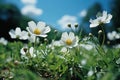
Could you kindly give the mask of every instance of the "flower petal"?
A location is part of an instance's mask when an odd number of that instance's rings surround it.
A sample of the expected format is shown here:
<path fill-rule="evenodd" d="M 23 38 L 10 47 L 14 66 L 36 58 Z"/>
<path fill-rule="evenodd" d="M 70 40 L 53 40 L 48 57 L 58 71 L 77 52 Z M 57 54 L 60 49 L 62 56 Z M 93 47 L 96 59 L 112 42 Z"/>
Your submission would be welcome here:
<path fill-rule="evenodd" d="M 16 38 L 15 31 L 13 29 L 9 31 L 9 36 L 10 34 L 11 38 L 14 38 L 12 39 Z"/>
<path fill-rule="evenodd" d="M 20 36 L 21 34 L 21 30 L 18 26 L 15 30 L 15 34 Z"/>
<path fill-rule="evenodd" d="M 95 24 L 90 24 L 90 28 L 93 28 L 99 25 L 98 23 L 93 23 Z"/>
<path fill-rule="evenodd" d="M 37 24 L 37 27 L 42 31 L 45 27 L 46 26 L 45 22 L 40 22 L 40 20 Z"/>
<path fill-rule="evenodd" d="M 75 37 L 74 33 L 72 32 L 70 32 L 69 35 L 70 38 L 73 42 L 73 40 Z"/>
<path fill-rule="evenodd" d="M 106 23 L 110 23 L 111 18 L 112 20 L 112 15 L 110 14 L 108 14 L 108 18 L 106 19 Z"/>
<path fill-rule="evenodd" d="M 67 32 L 63 32 L 65 33 L 62 33 L 61 40 L 66 41 L 66 39 L 70 38 L 69 37 Z"/>
<path fill-rule="evenodd" d="M 37 27 L 35 22 L 33 21 L 29 21 L 31 22 L 28 22 L 29 27 L 33 32 L 34 28 L 36 28 Z"/>
<path fill-rule="evenodd" d="M 51 30 L 49 26 L 45 27 L 44 33 L 47 33 L 51 31 L 49 30 Z"/>

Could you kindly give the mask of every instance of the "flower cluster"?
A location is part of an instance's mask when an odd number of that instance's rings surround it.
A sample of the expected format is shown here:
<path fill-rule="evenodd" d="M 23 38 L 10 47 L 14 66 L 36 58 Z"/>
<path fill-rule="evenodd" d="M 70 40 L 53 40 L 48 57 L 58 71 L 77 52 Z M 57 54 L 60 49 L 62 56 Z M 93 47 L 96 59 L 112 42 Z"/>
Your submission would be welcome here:
<path fill-rule="evenodd" d="M 28 22 L 29 27 L 27 27 L 28 32 L 24 30 L 22 32 L 21 30 L 18 26 L 14 31 L 12 28 L 12 31 L 11 29 L 9 33 L 12 39 L 17 39 L 24 40 L 28 40 L 32 42 L 36 42 L 35 41 L 36 36 L 45 37 L 47 37 L 46 33 L 50 32 L 50 30 L 51 30 L 49 26 L 46 27 L 46 24 L 43 22 L 38 22 L 37 24 L 33 21 L 29 21 L 31 22 Z M 38 41 L 38 40 L 37 39 L 37 41 Z"/>
<path fill-rule="evenodd" d="M 77 30 L 72 30 L 72 25 L 68 25 L 71 29 L 71 31 L 67 32 L 61 32 L 59 38 L 55 38 L 51 40 L 50 41 L 48 37 L 49 37 L 48 33 L 52 32 L 51 28 L 44 22 L 40 21 L 37 24 L 33 21 L 29 21 L 26 30 L 21 30 L 18 26 L 15 30 L 11 29 L 9 33 L 12 39 L 16 39 L 25 40 L 29 41 L 27 43 L 17 42 L 10 43 L 7 45 L 11 47 L 6 47 L 6 50 L 11 50 L 5 53 L 10 53 L 9 57 L 7 54 L 7 60 L 3 61 L 7 64 L 11 66 L 15 65 L 14 68 L 16 69 L 11 69 L 15 75 L 19 73 L 17 71 L 14 73 L 15 70 L 18 70 L 18 68 L 25 70 L 25 69 L 31 71 L 36 74 L 38 74 L 37 76 L 48 79 L 53 80 L 66 80 L 66 79 L 70 80 L 74 79 L 75 80 L 107 80 L 111 78 L 112 77 L 116 80 L 116 76 L 118 76 L 120 68 L 119 67 L 120 62 L 119 51 L 120 45 L 117 45 L 113 47 L 115 49 L 107 48 L 106 44 L 101 45 L 100 40 L 102 40 L 104 44 L 105 35 L 104 37 L 104 30 L 99 30 L 98 37 L 96 37 L 91 33 L 87 36 L 83 37 L 80 33 L 77 33 L 79 28 L 77 27 L 80 26 L 76 23 L 73 27 Z M 112 18 L 112 15 L 107 13 L 106 11 L 102 11 L 104 12 L 97 15 L 97 19 L 92 20 L 91 18 L 90 21 L 90 28 L 96 27 L 102 24 L 104 24 L 109 23 Z M 120 38 L 120 34 L 114 31 L 112 33 L 108 33 L 107 36 L 110 40 L 118 39 Z M 5 42 L 2 44 L 6 45 L 7 43 L 4 38 L 0 38 L 0 43 Z M 0 57 L 2 60 L 6 55 L 6 54 L 1 56 Z M 55 37 L 60 33 L 55 31 L 55 33 L 57 33 Z M 21 74 L 23 79 L 24 74 Z M 50 42 L 44 42 L 48 40 Z M 114 55 L 113 52 L 117 52 Z M 14 62 L 13 64 L 10 62 Z M 44 41 L 40 41 L 43 40 L 44 38 Z M 4 51 L 0 52 L 3 53 L 3 52 Z M 112 75 L 113 75 L 115 76 L 111 76 Z"/>

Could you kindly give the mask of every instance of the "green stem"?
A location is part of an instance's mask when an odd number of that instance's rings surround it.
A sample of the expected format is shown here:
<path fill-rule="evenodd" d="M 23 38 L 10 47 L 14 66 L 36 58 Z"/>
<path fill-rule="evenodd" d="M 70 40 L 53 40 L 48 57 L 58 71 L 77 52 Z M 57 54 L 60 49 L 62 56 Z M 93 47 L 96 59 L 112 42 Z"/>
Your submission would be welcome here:
<path fill-rule="evenodd" d="M 35 37 L 34 48 L 36 48 L 37 38 L 38 37 Z"/>
<path fill-rule="evenodd" d="M 36 52 L 37 41 L 37 37 L 36 35 L 34 45 L 34 49 L 33 51 L 36 55 L 37 50 Z"/>
<path fill-rule="evenodd" d="M 102 26 L 103 36 L 102 45 L 100 46 L 103 46 L 105 42 L 105 32 Z"/>

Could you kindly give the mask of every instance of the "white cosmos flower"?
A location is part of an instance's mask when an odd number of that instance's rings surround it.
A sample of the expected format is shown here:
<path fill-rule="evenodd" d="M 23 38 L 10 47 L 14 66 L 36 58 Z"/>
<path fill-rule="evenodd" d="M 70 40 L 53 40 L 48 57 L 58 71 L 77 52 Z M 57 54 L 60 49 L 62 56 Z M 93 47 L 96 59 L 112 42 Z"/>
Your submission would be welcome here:
<path fill-rule="evenodd" d="M 73 34 L 75 33 L 71 32 L 69 34 L 66 32 L 62 33 L 62 34 L 60 42 L 62 45 L 67 47 L 70 48 L 74 47 L 78 45 L 78 37 Z"/>
<path fill-rule="evenodd" d="M 93 20 L 91 18 L 90 20 L 90 24 L 91 22 L 90 27 L 91 28 L 96 27 L 101 24 L 106 23 L 110 23 L 111 18 L 112 20 L 112 15 L 111 14 L 107 14 L 107 11 L 102 11 L 104 12 L 100 15 L 96 17 L 98 18 Z"/>
<path fill-rule="evenodd" d="M 21 55 L 21 59 L 22 58 L 28 59 L 27 55 L 28 51 L 28 47 L 26 46 L 24 46 L 20 51 Z"/>
<path fill-rule="evenodd" d="M 51 44 L 50 44 L 46 47 L 53 49 L 56 47 L 54 46 L 61 46 L 60 41 L 56 41 L 52 40 Z"/>
<path fill-rule="evenodd" d="M 67 48 L 65 47 L 63 47 L 60 52 L 64 52 L 63 53 L 67 52 Z"/>
<path fill-rule="evenodd" d="M 28 39 L 28 32 L 24 31 L 20 31 L 22 30 L 18 27 L 14 30 L 13 29 L 9 31 L 9 36 L 10 34 L 11 38 L 15 39 L 18 38 L 22 40 L 24 40 Z"/>
<path fill-rule="evenodd" d="M 120 39 L 120 33 L 115 32 L 117 31 L 113 31 L 108 33 L 107 32 L 107 36 L 109 40 L 111 40 Z"/>
<path fill-rule="evenodd" d="M 93 49 L 93 45 L 87 44 L 80 44 L 80 47 L 82 47 L 86 49 L 87 50 L 92 50 Z"/>
<path fill-rule="evenodd" d="M 37 24 L 33 21 L 29 21 L 31 22 L 28 22 L 29 27 L 27 27 L 27 31 L 28 30 L 30 34 L 37 36 L 43 37 L 47 37 L 47 34 L 45 34 L 51 31 L 49 30 L 51 30 L 49 26 L 46 26 L 45 22 L 40 22 L 40 20 Z"/>
<path fill-rule="evenodd" d="M 61 46 L 60 41 L 55 41 L 53 39 L 51 45 L 54 46 Z"/>
<path fill-rule="evenodd" d="M 0 39 L 0 43 L 4 45 L 7 45 L 8 41 L 4 39 L 6 38 L 2 37 Z"/>
<path fill-rule="evenodd" d="M 27 46 L 24 46 L 20 51 L 21 55 L 21 59 L 22 58 L 28 59 L 28 56 L 33 57 L 33 58 L 36 57 L 36 54 L 34 54 L 34 48 L 32 47 L 29 48 L 29 50 Z"/>

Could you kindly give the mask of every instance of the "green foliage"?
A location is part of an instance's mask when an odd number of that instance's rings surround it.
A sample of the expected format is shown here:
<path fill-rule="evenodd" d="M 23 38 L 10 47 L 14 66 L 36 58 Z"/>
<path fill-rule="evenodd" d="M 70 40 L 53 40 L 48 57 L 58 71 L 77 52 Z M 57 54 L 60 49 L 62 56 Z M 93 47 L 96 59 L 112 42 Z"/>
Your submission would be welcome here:
<path fill-rule="evenodd" d="M 36 47 L 39 52 L 36 58 L 30 58 L 29 60 L 25 60 L 21 59 L 20 50 L 23 46 L 24 44 L 20 42 L 16 42 L 8 43 L 8 45 L 6 46 L 0 45 L 0 49 L 2 49 L 2 51 L 0 51 L 0 57 L 1 59 L 0 63 L 1 70 L 0 68 L 1 74 L 6 74 L 2 71 L 7 71 L 10 73 L 5 75 L 9 77 L 1 76 L 0 77 L 3 78 L 7 79 L 10 78 L 16 80 L 16 79 L 19 80 L 23 79 L 28 80 L 37 80 L 41 79 L 58 80 L 67 80 L 65 79 L 72 80 L 109 80 L 107 79 L 113 80 L 117 79 L 119 76 L 119 64 L 116 64 L 116 62 L 119 58 L 119 54 L 120 50 L 119 49 L 104 47 L 100 45 L 99 46 L 99 42 L 96 37 L 87 37 L 87 40 L 81 39 L 79 43 L 80 45 L 83 44 L 89 44 L 89 41 L 95 42 L 95 44 L 92 43 L 94 47 L 90 50 L 88 50 L 81 46 L 69 49 L 68 50 L 67 52 L 61 52 L 61 48 L 63 47 L 54 47 L 54 49 L 47 47 L 47 44 L 40 45 Z M 6 60 L 11 57 L 12 57 L 12 60 Z M 88 74 L 90 70 L 91 71 L 93 72 L 90 74 Z M 28 44 L 28 46 L 32 46 L 32 44 Z"/>

